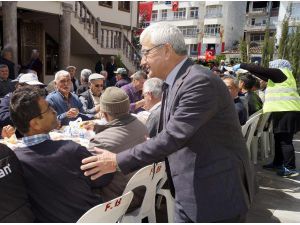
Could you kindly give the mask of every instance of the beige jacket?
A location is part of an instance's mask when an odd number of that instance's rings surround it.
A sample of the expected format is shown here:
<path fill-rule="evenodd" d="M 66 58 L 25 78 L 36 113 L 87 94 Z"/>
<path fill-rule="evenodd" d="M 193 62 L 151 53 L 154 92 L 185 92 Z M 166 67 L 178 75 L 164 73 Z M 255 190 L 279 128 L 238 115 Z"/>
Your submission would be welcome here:
<path fill-rule="evenodd" d="M 145 141 L 148 134 L 146 126 L 135 117 L 131 115 L 126 115 L 122 117 L 114 120 L 105 125 L 99 125 L 95 127 L 96 136 L 92 139 L 90 143 L 90 147 L 97 147 L 105 149 L 115 153 L 121 152 L 136 145 Z M 100 189 L 99 193 L 105 202 L 115 198 L 122 195 L 126 185 L 135 172 L 125 175 L 120 172 L 115 172 L 112 181 L 106 186 Z M 130 206 L 130 210 L 131 209 L 135 208 L 141 204 L 144 194 L 144 189 L 134 191 L 134 199 Z"/>

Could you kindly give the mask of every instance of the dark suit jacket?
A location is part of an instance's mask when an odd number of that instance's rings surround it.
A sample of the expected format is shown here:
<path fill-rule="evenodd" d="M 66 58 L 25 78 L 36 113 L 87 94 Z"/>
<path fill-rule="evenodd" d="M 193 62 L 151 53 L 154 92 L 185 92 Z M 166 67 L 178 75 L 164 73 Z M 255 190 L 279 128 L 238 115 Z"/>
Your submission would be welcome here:
<path fill-rule="evenodd" d="M 241 128 L 232 99 L 223 81 L 208 70 L 187 60 L 178 73 L 173 87 L 169 93 L 164 129 L 155 137 L 147 141 L 117 155 L 117 162 L 122 172 L 127 173 L 151 163 L 161 161 L 167 156 L 169 161 L 171 174 L 175 189 L 175 201 L 181 205 L 188 217 L 195 222 L 212 222 L 232 218 L 247 212 L 253 197 L 254 185 L 253 171 L 248 156 L 246 144 L 241 132 Z"/>
<path fill-rule="evenodd" d="M 149 133 L 149 137 L 151 138 L 155 136 L 156 136 L 158 130 L 159 118 L 161 109 L 161 105 L 159 105 L 156 109 L 152 111 L 148 118 L 146 122 L 146 126 Z"/>
<path fill-rule="evenodd" d="M 238 97 L 234 99 L 235 107 L 236 111 L 238 114 L 239 120 L 241 125 L 243 125 L 247 122 L 248 114 L 246 109 L 243 103 L 240 98 L 241 97 Z"/>

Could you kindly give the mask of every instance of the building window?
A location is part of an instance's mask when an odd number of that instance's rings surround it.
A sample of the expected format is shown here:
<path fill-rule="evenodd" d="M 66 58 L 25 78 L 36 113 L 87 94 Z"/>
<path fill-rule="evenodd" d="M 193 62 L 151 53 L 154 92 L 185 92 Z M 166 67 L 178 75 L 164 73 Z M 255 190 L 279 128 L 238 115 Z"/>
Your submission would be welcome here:
<path fill-rule="evenodd" d="M 121 11 L 130 12 L 130 1 L 119 1 L 118 4 L 118 9 Z"/>
<path fill-rule="evenodd" d="M 255 24 L 255 18 L 252 18 L 251 21 L 251 25 L 254 26 Z"/>
<path fill-rule="evenodd" d="M 162 10 L 161 20 L 167 20 L 167 10 Z"/>
<path fill-rule="evenodd" d="M 199 28 L 198 30 L 196 26 L 179 26 L 178 28 L 180 29 L 184 36 L 185 37 L 197 37 L 198 32 L 199 34 Z"/>
<path fill-rule="evenodd" d="M 222 17 L 222 5 L 213 5 L 211 6 L 207 6 L 206 9 L 206 16 L 204 17 L 209 18 L 215 18 Z"/>
<path fill-rule="evenodd" d="M 207 36 L 218 36 L 220 33 L 220 24 L 214 24 L 210 25 L 206 25 L 205 28 L 204 35 Z"/>
<path fill-rule="evenodd" d="M 158 13 L 158 11 L 157 10 L 153 10 L 152 13 L 152 21 L 157 21 Z"/>
<path fill-rule="evenodd" d="M 198 53 L 198 44 L 191 44 L 190 47 L 190 55 L 197 55 Z"/>
<path fill-rule="evenodd" d="M 107 8 L 112 8 L 112 1 L 99 1 L 98 4 L 100 6 L 109 7 Z"/>
<path fill-rule="evenodd" d="M 257 34 L 251 34 L 250 37 L 250 41 L 253 42 L 263 42 L 264 40 L 264 34 L 263 33 L 259 33 Z"/>
<path fill-rule="evenodd" d="M 174 19 L 185 19 L 186 15 L 186 9 L 184 8 L 180 8 L 178 11 L 174 12 Z"/>
<path fill-rule="evenodd" d="M 192 18 L 197 19 L 198 17 L 198 7 L 191 7 L 190 10 L 190 18 Z"/>

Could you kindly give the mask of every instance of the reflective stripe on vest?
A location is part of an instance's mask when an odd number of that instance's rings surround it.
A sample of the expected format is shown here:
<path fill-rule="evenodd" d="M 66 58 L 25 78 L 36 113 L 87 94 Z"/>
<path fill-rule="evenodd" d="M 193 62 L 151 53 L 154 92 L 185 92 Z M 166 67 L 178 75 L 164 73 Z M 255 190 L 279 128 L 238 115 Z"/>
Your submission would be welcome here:
<path fill-rule="evenodd" d="M 271 88 L 273 89 L 266 90 L 265 94 L 274 93 L 282 93 L 293 92 L 297 92 L 297 89 L 295 88 Z"/>
<path fill-rule="evenodd" d="M 264 103 L 263 110 L 264 113 L 268 112 L 291 111 L 300 111 L 300 98 L 298 93 L 297 90 L 296 82 L 293 76 L 292 72 L 287 69 L 281 69 L 281 70 L 285 75 L 287 78 L 284 82 L 280 83 L 276 83 L 272 82 L 269 78 L 265 95 L 265 99 Z"/>
<path fill-rule="evenodd" d="M 265 98 L 265 102 L 280 101 L 300 101 L 300 97 L 286 96 L 279 96 L 277 97 L 273 96 L 275 97 L 270 97 L 266 99 Z"/>

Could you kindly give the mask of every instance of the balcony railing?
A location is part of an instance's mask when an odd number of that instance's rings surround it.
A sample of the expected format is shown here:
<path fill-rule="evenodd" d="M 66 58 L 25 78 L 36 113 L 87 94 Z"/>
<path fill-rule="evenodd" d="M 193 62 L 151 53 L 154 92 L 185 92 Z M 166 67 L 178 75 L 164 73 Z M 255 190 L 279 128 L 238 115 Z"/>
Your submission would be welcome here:
<path fill-rule="evenodd" d="M 101 27 L 101 22 L 96 18 L 92 14 L 87 8 L 83 2 L 79 1 L 75 1 L 75 17 L 79 19 L 83 24 L 85 30 L 86 28 L 89 32 L 101 47 L 102 48 L 106 48 L 117 49 L 121 50 L 128 60 L 137 68 L 139 68 L 141 58 L 139 53 L 121 30 L 114 30 L 109 28 L 105 28 Z"/>
<path fill-rule="evenodd" d="M 249 25 L 249 24 L 245 26 L 245 29 L 250 30 L 263 30 L 267 28 L 267 25 L 265 24 L 259 24 Z M 271 29 L 276 29 L 276 26 L 274 24 L 270 24 L 269 27 Z"/>
<path fill-rule="evenodd" d="M 218 33 L 204 33 L 204 38 L 210 38 L 214 37 L 215 38 L 219 38 L 220 36 L 220 34 Z"/>
<path fill-rule="evenodd" d="M 186 18 L 186 16 L 184 15 L 182 16 L 173 16 L 173 20 L 185 20 Z"/>
<path fill-rule="evenodd" d="M 248 12 L 251 13 L 266 13 L 267 12 L 267 8 L 263 7 L 265 8 L 253 8 Z"/>
<path fill-rule="evenodd" d="M 205 17 L 206 19 L 211 18 L 222 18 L 223 17 L 222 13 L 217 13 L 213 14 L 206 14 Z"/>

